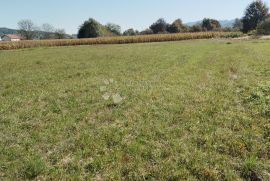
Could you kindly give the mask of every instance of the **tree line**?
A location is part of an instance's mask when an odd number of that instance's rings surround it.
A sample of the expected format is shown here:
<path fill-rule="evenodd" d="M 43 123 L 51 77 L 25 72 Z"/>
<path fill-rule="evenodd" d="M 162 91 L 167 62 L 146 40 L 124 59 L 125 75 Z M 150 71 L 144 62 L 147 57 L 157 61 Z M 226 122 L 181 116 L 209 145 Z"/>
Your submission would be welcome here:
<path fill-rule="evenodd" d="M 159 19 L 151 25 L 146 29 L 142 31 L 135 30 L 132 28 L 125 30 L 122 34 L 120 25 L 110 23 L 103 25 L 97 21 L 95 19 L 91 18 L 87 20 L 80 26 L 78 31 L 77 38 L 93 38 L 97 37 L 120 36 L 128 36 L 143 35 L 154 34 L 177 33 L 194 32 L 217 31 L 242 31 L 243 33 L 256 34 L 261 34 L 270 35 L 270 20 L 269 9 L 267 5 L 261 0 L 256 0 L 249 4 L 244 13 L 244 16 L 240 19 L 235 19 L 233 27 L 229 27 L 223 28 L 218 20 L 208 18 L 204 18 L 202 22 L 191 26 L 184 25 L 181 19 L 176 19 L 173 23 L 168 23 L 162 18 Z M 34 24 L 31 20 L 23 20 L 18 23 L 19 33 L 26 39 L 54 39 L 73 38 L 66 34 L 64 29 L 56 29 L 51 25 L 46 23 L 39 27 Z"/>
<path fill-rule="evenodd" d="M 201 24 L 197 24 L 190 27 L 184 24 L 183 23 L 181 19 L 176 19 L 173 23 L 169 24 L 162 18 L 159 19 L 149 27 L 149 28 L 142 31 L 135 30 L 132 28 L 128 29 L 122 33 L 121 32 L 121 27 L 118 25 L 112 23 L 106 24 L 108 25 L 103 25 L 91 17 L 90 19 L 84 22 L 80 27 L 78 33 L 78 38 L 93 38 L 97 37 L 116 36 L 122 35 L 125 36 L 146 35 L 151 34 L 155 34 L 178 33 L 191 32 L 214 31 L 239 31 L 238 29 L 230 28 L 222 28 L 219 21 L 212 19 L 205 18 L 202 22 Z"/>
<path fill-rule="evenodd" d="M 18 22 L 18 33 L 27 40 L 40 39 L 62 39 L 70 37 L 66 34 L 64 29 L 61 29 L 55 28 L 51 25 L 47 23 L 45 23 L 40 26 L 35 25 L 35 23 L 31 20 L 22 20 Z"/>
<path fill-rule="evenodd" d="M 254 0 L 246 9 L 243 18 L 239 19 L 235 19 L 233 27 L 222 28 L 220 23 L 217 19 L 204 18 L 202 22 L 191 26 L 184 25 L 181 19 L 176 19 L 173 23 L 169 24 L 162 18 L 159 19 L 154 23 L 147 29 L 140 32 L 131 28 L 125 31 L 121 34 L 121 28 L 119 25 L 111 24 L 105 26 L 101 24 L 92 18 L 86 21 L 80 26 L 78 34 L 78 38 L 90 38 L 104 36 L 113 36 L 121 35 L 126 36 L 143 35 L 151 34 L 174 33 L 194 32 L 213 31 L 242 31 L 243 33 L 264 34 L 270 34 L 270 20 L 269 9 L 267 5 L 261 0 Z"/>

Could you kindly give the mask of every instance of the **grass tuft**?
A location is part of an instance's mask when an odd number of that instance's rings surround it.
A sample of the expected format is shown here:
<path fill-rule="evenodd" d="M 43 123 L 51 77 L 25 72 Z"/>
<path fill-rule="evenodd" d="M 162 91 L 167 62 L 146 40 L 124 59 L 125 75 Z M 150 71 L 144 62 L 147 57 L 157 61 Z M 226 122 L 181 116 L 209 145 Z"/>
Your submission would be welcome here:
<path fill-rule="evenodd" d="M 23 168 L 21 170 L 20 174 L 22 178 L 26 179 L 30 179 L 30 180 L 34 179 L 44 172 L 46 167 L 45 163 L 43 161 L 40 157 L 36 156 L 32 156 L 29 158 L 26 159 L 28 160 L 23 161 Z"/>

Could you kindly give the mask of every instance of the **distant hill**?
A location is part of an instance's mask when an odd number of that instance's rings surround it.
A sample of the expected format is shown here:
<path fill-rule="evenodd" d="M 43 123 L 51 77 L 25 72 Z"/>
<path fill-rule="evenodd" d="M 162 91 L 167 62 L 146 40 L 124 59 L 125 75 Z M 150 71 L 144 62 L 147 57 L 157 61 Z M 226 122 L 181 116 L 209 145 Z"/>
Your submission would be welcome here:
<path fill-rule="evenodd" d="M 13 29 L 5 28 L 0 28 L 0 35 L 7 34 L 17 34 L 17 30 Z"/>
<path fill-rule="evenodd" d="M 220 23 L 223 28 L 228 27 L 233 27 L 234 21 L 236 20 L 232 19 L 234 20 L 219 20 Z M 191 26 L 196 25 L 194 24 L 199 24 L 203 21 L 202 20 L 200 21 L 190 22 L 186 23 L 186 25 Z"/>

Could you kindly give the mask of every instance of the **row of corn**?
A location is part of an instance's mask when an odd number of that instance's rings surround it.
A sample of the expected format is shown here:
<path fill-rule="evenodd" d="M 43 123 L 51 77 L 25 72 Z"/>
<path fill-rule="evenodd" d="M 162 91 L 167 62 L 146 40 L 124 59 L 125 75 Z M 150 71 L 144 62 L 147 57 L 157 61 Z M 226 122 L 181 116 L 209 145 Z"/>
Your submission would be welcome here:
<path fill-rule="evenodd" d="M 196 39 L 200 39 L 223 38 L 234 38 L 242 36 L 242 33 L 238 32 L 201 32 L 197 33 L 188 33 L 166 34 L 145 35 L 137 36 L 129 36 L 107 37 L 99 38 L 77 39 L 73 39 L 51 40 L 32 40 L 13 42 L 0 42 L 0 50 L 22 49 L 23 48 L 45 47 L 56 46 L 65 46 L 84 45 L 107 44 L 117 44 L 138 43 L 153 42 L 174 41 L 187 40 Z"/>

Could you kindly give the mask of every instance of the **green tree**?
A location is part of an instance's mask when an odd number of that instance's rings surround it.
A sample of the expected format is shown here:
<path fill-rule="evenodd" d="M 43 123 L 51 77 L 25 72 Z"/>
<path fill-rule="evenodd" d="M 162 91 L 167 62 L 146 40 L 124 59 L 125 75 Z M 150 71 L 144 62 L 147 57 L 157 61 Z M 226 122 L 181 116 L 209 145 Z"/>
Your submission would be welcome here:
<path fill-rule="evenodd" d="M 176 19 L 178 20 L 175 20 L 172 24 L 168 26 L 167 31 L 171 33 L 175 33 L 186 32 L 188 28 L 183 24 L 181 19 Z"/>
<path fill-rule="evenodd" d="M 90 18 L 90 19 L 84 22 L 80 27 L 78 33 L 78 38 L 93 38 L 101 36 L 103 36 L 102 25 L 98 22 L 92 18 Z"/>
<path fill-rule="evenodd" d="M 154 32 L 150 29 L 146 29 L 142 31 L 139 33 L 142 35 L 147 35 L 154 34 Z"/>
<path fill-rule="evenodd" d="M 204 31 L 215 31 L 220 30 L 221 26 L 219 22 L 220 21 L 218 21 L 214 19 L 212 19 L 204 18 L 202 23 L 202 27 Z"/>
<path fill-rule="evenodd" d="M 162 33 L 166 33 L 167 31 L 168 24 L 167 23 L 164 19 L 160 18 L 161 19 L 158 19 L 155 23 L 150 26 L 150 28 L 153 32 L 155 34 Z"/>
<path fill-rule="evenodd" d="M 261 22 L 259 24 L 257 27 L 257 34 L 262 35 L 270 35 L 270 17 L 267 18 Z"/>
<path fill-rule="evenodd" d="M 120 34 L 121 36 L 121 27 L 118 25 L 112 23 L 108 23 L 106 26 L 107 30 L 114 34 L 119 36 Z"/>
<path fill-rule="evenodd" d="M 246 33 L 252 30 L 255 30 L 257 26 L 268 14 L 269 9 L 266 4 L 262 1 L 261 0 L 257 0 L 253 2 L 246 8 L 245 14 L 242 20 L 243 24 L 242 32 Z"/>
<path fill-rule="evenodd" d="M 192 32 L 202 32 L 202 26 L 200 24 L 196 24 L 192 26 L 191 25 L 190 30 Z"/>
<path fill-rule="evenodd" d="M 138 34 L 139 34 L 139 32 L 131 28 L 129 29 L 125 31 L 124 31 L 123 35 L 126 36 L 134 36 Z"/>

